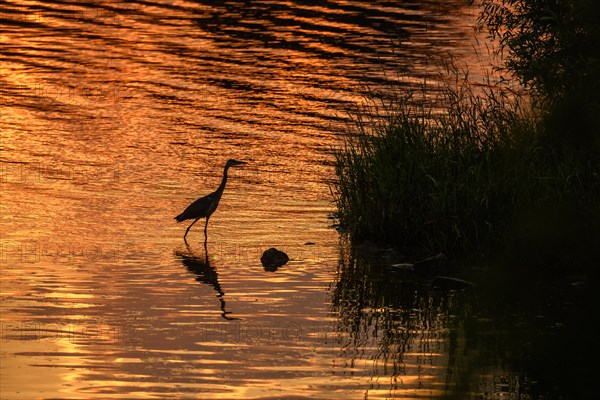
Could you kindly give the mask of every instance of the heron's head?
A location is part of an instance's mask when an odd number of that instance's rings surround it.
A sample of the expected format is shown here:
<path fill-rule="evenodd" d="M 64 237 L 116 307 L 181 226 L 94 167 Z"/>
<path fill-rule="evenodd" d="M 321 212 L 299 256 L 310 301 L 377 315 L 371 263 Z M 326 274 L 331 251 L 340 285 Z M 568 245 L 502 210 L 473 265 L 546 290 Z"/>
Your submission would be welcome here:
<path fill-rule="evenodd" d="M 233 159 L 229 159 L 226 164 L 226 168 L 233 167 L 231 166 L 236 166 L 246 164 L 246 162 L 241 161 Z"/>

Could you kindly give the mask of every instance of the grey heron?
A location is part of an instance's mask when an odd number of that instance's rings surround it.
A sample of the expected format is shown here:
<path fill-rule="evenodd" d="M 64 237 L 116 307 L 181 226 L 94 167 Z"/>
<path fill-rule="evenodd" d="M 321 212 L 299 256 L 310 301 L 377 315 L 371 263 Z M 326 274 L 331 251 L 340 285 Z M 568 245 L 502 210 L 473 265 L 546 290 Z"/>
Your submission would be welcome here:
<path fill-rule="evenodd" d="M 246 164 L 246 162 L 230 159 L 225 164 L 223 176 L 220 186 L 213 192 L 192 202 L 183 212 L 175 217 L 176 222 L 181 222 L 185 220 L 193 219 L 194 220 L 187 229 L 184 236 L 184 241 L 186 241 L 186 237 L 191 227 L 201 218 L 206 218 L 206 222 L 204 230 L 205 238 L 205 244 L 207 240 L 207 227 L 210 216 L 214 213 L 218 206 L 226 185 L 227 179 L 227 172 L 230 167 Z"/>

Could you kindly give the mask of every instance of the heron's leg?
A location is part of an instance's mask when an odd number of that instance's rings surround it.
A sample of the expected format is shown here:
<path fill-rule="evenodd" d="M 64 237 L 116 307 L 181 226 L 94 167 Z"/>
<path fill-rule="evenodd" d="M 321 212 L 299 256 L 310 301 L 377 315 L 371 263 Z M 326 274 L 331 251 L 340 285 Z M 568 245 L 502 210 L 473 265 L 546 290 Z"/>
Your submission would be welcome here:
<path fill-rule="evenodd" d="M 204 232 L 205 237 L 205 241 L 204 243 L 206 248 L 207 242 L 207 229 L 208 223 L 210 216 L 209 216 L 205 218 L 207 219 L 206 220 Z"/>
<path fill-rule="evenodd" d="M 184 242 L 185 240 L 187 244 L 186 237 L 190 229 L 199 219 L 200 218 L 198 218 L 194 220 L 187 229 L 184 235 Z"/>

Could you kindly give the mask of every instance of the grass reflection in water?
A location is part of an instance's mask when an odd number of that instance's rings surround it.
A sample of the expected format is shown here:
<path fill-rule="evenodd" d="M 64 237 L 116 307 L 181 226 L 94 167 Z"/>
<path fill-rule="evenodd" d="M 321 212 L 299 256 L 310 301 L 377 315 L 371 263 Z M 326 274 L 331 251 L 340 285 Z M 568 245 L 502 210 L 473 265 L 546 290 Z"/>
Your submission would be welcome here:
<path fill-rule="evenodd" d="M 570 347 L 564 343 L 591 344 L 591 331 L 581 327 L 577 321 L 587 320 L 581 314 L 586 312 L 581 305 L 588 301 L 585 288 L 555 285 L 549 282 L 537 284 L 518 284 L 507 277 L 483 277 L 480 285 L 465 291 L 439 291 L 431 288 L 431 281 L 395 271 L 375 260 L 363 257 L 346 245 L 342 245 L 336 286 L 332 295 L 332 310 L 338 316 L 337 333 L 340 342 L 338 358 L 345 367 L 343 373 L 351 374 L 362 373 L 370 376 L 371 383 L 365 392 L 385 390 L 385 397 L 422 396 L 446 398 L 479 398 L 483 396 L 517 398 L 584 398 L 589 394 L 591 374 L 588 366 L 591 359 L 586 350 Z"/>

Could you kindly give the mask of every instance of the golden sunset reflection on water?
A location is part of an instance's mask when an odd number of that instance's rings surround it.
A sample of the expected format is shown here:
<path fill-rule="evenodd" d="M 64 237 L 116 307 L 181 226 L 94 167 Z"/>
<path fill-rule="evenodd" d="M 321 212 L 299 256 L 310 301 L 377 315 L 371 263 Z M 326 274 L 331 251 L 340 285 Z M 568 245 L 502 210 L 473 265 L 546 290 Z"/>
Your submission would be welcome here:
<path fill-rule="evenodd" d="M 427 58 L 454 49 L 467 58 L 473 33 L 465 2 L 424 1 L 407 3 L 326 1 L 253 3 L 196 1 L 115 2 L 106 0 L 82 3 L 6 2 L 1 11 L 5 22 L 1 77 L 1 289 L 2 399 L 93 398 L 405 398 L 434 396 L 444 391 L 445 340 L 437 335 L 430 350 L 416 334 L 396 353 L 382 349 L 378 326 L 352 327 L 341 322 L 340 309 L 332 305 L 340 272 L 340 236 L 329 217 L 335 210 L 328 184 L 334 178 L 332 150 L 342 142 L 349 109 L 364 100 L 359 89 L 365 85 L 384 90 L 400 74 L 407 83 L 436 78 Z M 187 225 L 173 220 L 191 201 L 216 189 L 229 157 L 249 162 L 242 168 L 232 169 L 224 196 L 208 227 L 208 261 L 202 244 L 204 221 L 198 222 L 188 235 L 189 247 L 182 240 Z M 259 260 L 263 251 L 273 246 L 286 252 L 291 261 L 275 271 L 266 271 Z M 442 333 L 442 322 L 430 328 Z M 343 298 L 343 304 L 353 304 L 354 298 Z M 363 310 L 376 316 L 382 310 Z"/>

